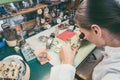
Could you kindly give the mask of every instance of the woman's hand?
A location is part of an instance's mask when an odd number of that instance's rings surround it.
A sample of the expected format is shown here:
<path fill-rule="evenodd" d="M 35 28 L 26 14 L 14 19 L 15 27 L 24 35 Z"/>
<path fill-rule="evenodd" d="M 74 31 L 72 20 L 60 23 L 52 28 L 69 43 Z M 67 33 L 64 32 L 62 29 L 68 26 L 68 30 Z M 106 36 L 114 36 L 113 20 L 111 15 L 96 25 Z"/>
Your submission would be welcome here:
<path fill-rule="evenodd" d="M 64 44 L 61 48 L 60 52 L 59 53 L 62 65 L 63 64 L 69 64 L 73 65 L 74 59 L 75 54 L 77 50 L 77 47 L 74 47 L 69 44 Z"/>
<path fill-rule="evenodd" d="M 50 57 L 44 49 L 40 49 L 35 51 L 35 55 L 36 55 L 38 60 L 39 60 L 42 65 L 45 64 L 50 61 Z"/>

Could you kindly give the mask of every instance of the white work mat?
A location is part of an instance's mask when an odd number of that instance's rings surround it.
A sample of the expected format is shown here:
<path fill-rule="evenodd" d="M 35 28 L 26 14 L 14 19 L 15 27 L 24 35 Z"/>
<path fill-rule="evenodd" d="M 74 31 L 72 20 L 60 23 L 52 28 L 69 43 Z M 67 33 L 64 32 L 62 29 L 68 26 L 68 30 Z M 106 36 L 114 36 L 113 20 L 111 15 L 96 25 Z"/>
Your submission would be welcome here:
<path fill-rule="evenodd" d="M 27 39 L 26 40 L 26 41 L 30 46 L 33 50 L 37 50 L 41 48 L 45 49 L 45 46 L 42 45 L 45 45 L 41 42 L 40 41 L 38 38 L 40 38 L 38 37 L 45 35 L 43 36 L 48 36 L 55 31 L 55 28 L 57 25 L 49 29 L 39 33 Z M 74 64 L 75 67 L 77 67 L 89 54 L 95 47 L 95 45 L 91 43 L 88 43 L 88 45 L 86 45 L 80 48 L 78 52 L 75 57 Z M 52 65 L 56 65 L 60 64 L 59 54 L 54 52 L 55 51 L 48 51 L 48 55 L 49 54 L 51 58 L 50 62 Z"/>

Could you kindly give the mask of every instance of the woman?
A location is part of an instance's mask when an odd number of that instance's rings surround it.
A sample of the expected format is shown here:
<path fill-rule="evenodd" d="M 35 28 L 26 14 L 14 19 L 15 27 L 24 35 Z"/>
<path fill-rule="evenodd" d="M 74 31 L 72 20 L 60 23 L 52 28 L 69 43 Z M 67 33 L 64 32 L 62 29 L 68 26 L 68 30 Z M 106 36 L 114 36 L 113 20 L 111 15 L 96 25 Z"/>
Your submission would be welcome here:
<path fill-rule="evenodd" d="M 105 47 L 105 52 L 103 60 L 96 66 L 93 72 L 92 76 L 92 80 L 120 80 L 120 42 L 120 4 L 120 0 L 84 0 L 76 12 L 75 18 L 76 24 L 78 24 L 79 27 L 81 32 L 85 35 L 84 38 L 85 39 L 95 44 L 96 44 L 97 47 Z M 60 52 L 61 61 L 61 65 L 56 66 L 52 67 L 51 71 L 51 80 L 73 80 L 74 78 L 75 72 L 75 68 L 72 66 L 76 50 L 71 50 L 69 44 L 65 44 L 67 45 L 63 46 Z M 52 76 L 55 76 L 53 75 L 57 76 L 57 79 L 54 79 Z"/>

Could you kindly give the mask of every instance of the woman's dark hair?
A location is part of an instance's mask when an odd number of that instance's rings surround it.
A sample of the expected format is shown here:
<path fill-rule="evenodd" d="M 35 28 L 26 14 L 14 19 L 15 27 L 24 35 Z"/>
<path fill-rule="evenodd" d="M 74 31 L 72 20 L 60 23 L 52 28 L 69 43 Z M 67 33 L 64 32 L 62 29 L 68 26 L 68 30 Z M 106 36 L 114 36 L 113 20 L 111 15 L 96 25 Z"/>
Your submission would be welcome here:
<path fill-rule="evenodd" d="M 82 5 L 81 4 L 76 12 L 75 19 L 79 21 L 81 23 L 79 23 L 81 27 L 88 29 L 90 29 L 90 25 L 92 24 L 96 24 L 103 28 L 104 28 L 115 34 L 120 34 L 120 3 L 119 5 L 120 1 L 118 0 L 84 0 L 83 3 L 87 5 L 85 6 L 86 5 L 82 6 L 83 4 L 81 2 Z M 81 15 L 81 13 L 84 13 L 84 15 Z M 86 23 L 86 27 L 85 25 Z"/>

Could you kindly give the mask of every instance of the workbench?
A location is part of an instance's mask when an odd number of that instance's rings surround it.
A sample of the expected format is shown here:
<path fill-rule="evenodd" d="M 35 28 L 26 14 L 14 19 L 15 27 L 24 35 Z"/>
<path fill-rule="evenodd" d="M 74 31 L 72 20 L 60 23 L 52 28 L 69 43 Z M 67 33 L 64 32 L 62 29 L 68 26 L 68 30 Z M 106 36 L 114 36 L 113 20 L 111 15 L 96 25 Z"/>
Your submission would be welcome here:
<path fill-rule="evenodd" d="M 30 80 L 49 80 L 50 75 L 50 71 L 51 67 L 55 65 L 53 62 L 53 61 L 50 61 L 49 63 L 42 65 L 41 65 L 39 61 L 35 58 L 35 59 L 32 60 L 27 62 L 30 67 Z M 74 64 L 75 67 L 77 68 L 78 65 L 82 63 L 84 59 L 86 59 L 87 56 L 94 50 L 95 46 L 95 45 L 89 42 L 86 46 L 86 44 L 82 46 L 81 47 L 78 51 L 78 52 L 75 57 Z M 43 35 L 48 35 L 54 31 L 56 26 L 59 26 L 57 25 L 53 27 L 52 27 L 49 29 L 41 32 L 33 36 L 26 39 L 26 42 L 29 43 L 30 47 L 34 50 L 36 50 L 40 48 L 42 46 L 38 43 L 40 43 L 38 40 L 38 38 L 39 36 L 45 34 Z M 5 57 L 9 56 L 10 55 L 19 55 L 23 57 L 24 58 L 22 54 L 23 53 L 16 53 L 14 49 L 14 48 L 6 46 L 0 49 L 0 60 L 1 60 Z M 66 21 L 64 22 L 62 23 L 64 23 L 68 22 Z M 53 54 L 52 55 L 56 55 L 55 53 Z M 50 55 L 51 57 L 51 54 L 49 54 Z M 54 60 L 54 58 L 52 59 Z M 57 55 L 58 57 L 58 54 Z"/>

